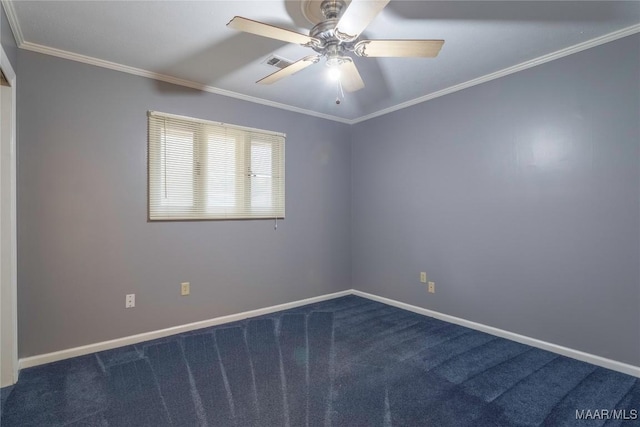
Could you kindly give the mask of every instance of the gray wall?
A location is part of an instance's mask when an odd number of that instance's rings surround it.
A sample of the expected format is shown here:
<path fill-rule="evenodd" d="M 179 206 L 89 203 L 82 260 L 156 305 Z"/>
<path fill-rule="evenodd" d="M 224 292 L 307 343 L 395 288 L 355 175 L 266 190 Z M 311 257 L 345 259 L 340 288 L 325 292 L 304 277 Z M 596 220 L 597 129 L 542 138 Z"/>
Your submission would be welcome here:
<path fill-rule="evenodd" d="M 20 89 L 18 96 L 19 339 L 21 357 L 43 353 L 319 295 L 352 287 L 624 362 L 640 364 L 640 104 L 640 36 L 636 35 L 351 127 L 25 51 L 18 51 Z M 147 223 L 146 218 L 146 111 L 150 109 L 287 132 L 287 218 L 275 232 L 271 221 Z M 436 281 L 436 295 L 429 295 L 417 280 L 420 270 Z M 137 293 L 137 308 L 124 310 L 124 294 Z M 192 296 L 179 297 L 179 282 L 192 282 Z"/>
<path fill-rule="evenodd" d="M 635 35 L 354 126 L 352 134 L 352 248 L 354 288 L 617 360 L 640 365 L 640 125 L 640 35 Z M 428 294 L 419 281 L 420 270 L 436 282 L 436 294 Z"/>
<path fill-rule="evenodd" d="M 147 79 L 21 50 L 18 59 L 21 72 L 18 99 L 18 125 L 19 353 L 24 357 L 335 292 L 351 288 L 350 237 L 350 175 L 349 126 L 163 83 Z M 147 110 L 155 110 L 287 133 L 286 169 L 287 217 L 274 232 L 273 220 L 147 223 L 146 169 Z M 191 281 L 191 297 L 179 297 L 180 281 Z M 126 293 L 136 293 L 137 307 L 124 310 Z"/>

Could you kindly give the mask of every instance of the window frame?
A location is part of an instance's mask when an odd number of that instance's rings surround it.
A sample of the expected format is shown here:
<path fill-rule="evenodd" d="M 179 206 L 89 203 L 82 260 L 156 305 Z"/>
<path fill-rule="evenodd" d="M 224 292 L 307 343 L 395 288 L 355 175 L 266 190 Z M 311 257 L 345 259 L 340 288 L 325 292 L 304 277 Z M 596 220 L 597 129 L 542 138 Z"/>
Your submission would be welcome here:
<path fill-rule="evenodd" d="M 285 160 L 286 134 L 258 129 L 153 111 L 148 111 L 147 180 L 147 218 L 149 222 L 166 221 L 203 221 L 265 219 L 285 219 Z M 191 169 L 192 181 L 189 188 L 192 195 L 192 204 L 169 206 L 163 204 L 167 189 L 167 166 L 162 161 L 162 153 L 166 153 L 166 134 L 167 130 L 184 131 L 183 126 L 192 133 L 190 145 L 193 165 Z M 262 207 L 256 207 L 252 197 L 252 189 L 256 182 L 257 175 L 251 171 L 256 168 L 251 164 L 259 160 L 252 157 L 252 149 L 255 142 L 271 146 L 270 173 L 271 187 L 269 194 L 272 203 Z M 235 163 L 235 173 L 224 175 L 216 173 L 209 167 L 211 139 L 221 135 L 233 135 L 234 154 L 231 163 Z M 233 206 L 222 207 L 218 210 L 209 206 L 208 198 L 211 194 L 208 181 L 214 176 L 223 177 L 234 176 L 234 186 L 235 200 Z"/>

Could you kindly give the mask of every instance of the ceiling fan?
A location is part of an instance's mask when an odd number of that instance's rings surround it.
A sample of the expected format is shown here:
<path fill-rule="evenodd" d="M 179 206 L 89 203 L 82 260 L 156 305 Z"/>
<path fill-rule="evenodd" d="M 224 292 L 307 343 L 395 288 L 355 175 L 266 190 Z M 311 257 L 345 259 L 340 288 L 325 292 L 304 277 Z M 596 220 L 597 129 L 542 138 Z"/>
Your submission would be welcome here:
<path fill-rule="evenodd" d="M 307 56 L 255 82 L 261 84 L 272 84 L 309 66 L 319 62 L 322 57 L 326 57 L 326 63 L 340 78 L 340 83 L 346 91 L 353 92 L 364 88 L 364 83 L 352 58 L 347 54 L 352 52 L 361 57 L 436 57 L 445 40 L 359 40 L 360 35 L 390 0 L 352 0 L 346 8 L 345 0 L 325 0 L 319 5 L 324 19 L 311 29 L 308 36 L 303 34 L 242 17 L 236 16 L 226 25 L 237 30 L 312 48 L 317 54 Z"/>

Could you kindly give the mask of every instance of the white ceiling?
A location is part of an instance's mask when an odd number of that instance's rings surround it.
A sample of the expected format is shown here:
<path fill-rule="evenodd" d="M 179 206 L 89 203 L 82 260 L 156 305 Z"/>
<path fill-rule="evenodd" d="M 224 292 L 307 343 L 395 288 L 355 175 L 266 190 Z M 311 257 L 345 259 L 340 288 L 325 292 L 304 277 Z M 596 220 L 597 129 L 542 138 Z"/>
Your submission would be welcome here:
<path fill-rule="evenodd" d="M 157 75 L 162 79 L 229 95 L 342 121 L 352 123 L 529 66 L 534 63 L 550 59 L 622 36 L 640 32 L 640 2 L 592 1 L 391 1 L 367 29 L 363 37 L 369 39 L 444 39 L 445 43 L 439 56 L 435 59 L 413 58 L 354 58 L 367 87 L 360 91 L 348 94 L 340 105 L 335 105 L 336 87 L 327 77 L 323 61 L 270 86 L 258 85 L 253 82 L 277 70 L 263 63 L 270 53 L 294 61 L 313 53 L 310 49 L 235 31 L 225 26 L 235 14 L 307 34 L 312 25 L 303 17 L 301 1 L 15 1 L 4 5 L 20 47 L 145 75 Z"/>

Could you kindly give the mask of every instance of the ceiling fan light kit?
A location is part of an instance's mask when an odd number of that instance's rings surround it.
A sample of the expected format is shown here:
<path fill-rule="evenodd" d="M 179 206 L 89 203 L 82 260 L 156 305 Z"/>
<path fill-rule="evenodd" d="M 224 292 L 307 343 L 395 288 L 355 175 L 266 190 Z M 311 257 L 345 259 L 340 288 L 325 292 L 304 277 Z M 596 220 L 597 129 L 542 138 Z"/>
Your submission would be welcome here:
<path fill-rule="evenodd" d="M 313 49 L 318 54 L 305 57 L 257 81 L 260 84 L 272 84 L 305 68 L 318 62 L 320 58 L 325 57 L 327 66 L 338 71 L 329 70 L 335 79 L 336 75 L 340 85 L 346 92 L 354 92 L 364 88 L 364 83 L 356 66 L 349 53 L 362 57 L 436 57 L 445 40 L 359 40 L 360 35 L 390 1 L 388 0 L 352 0 L 347 7 L 344 0 L 325 0 L 319 5 L 324 18 L 311 29 L 308 36 L 300 33 L 238 16 L 235 17 L 226 25 L 236 30 L 300 45 Z"/>

